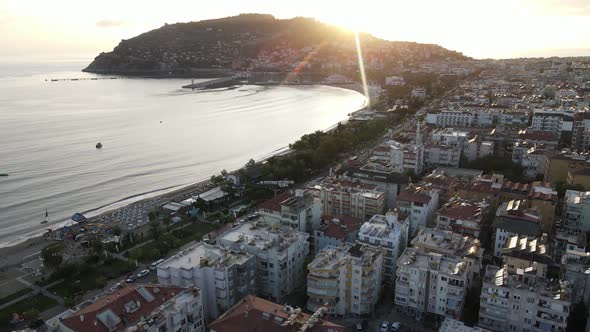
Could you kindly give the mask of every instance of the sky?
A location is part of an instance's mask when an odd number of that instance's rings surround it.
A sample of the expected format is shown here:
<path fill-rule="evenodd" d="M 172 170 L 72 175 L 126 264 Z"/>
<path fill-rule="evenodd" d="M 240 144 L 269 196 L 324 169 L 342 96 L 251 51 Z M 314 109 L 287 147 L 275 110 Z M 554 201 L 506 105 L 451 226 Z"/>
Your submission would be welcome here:
<path fill-rule="evenodd" d="M 91 58 L 102 52 L 111 51 L 121 39 L 127 39 L 167 23 L 195 21 L 236 15 L 242 13 L 267 13 L 279 18 L 289 18 L 297 16 L 313 17 L 325 22 L 356 30 L 367 32 L 384 39 L 437 44 L 475 58 L 510 58 L 517 57 L 590 55 L 590 0 L 361 0 L 298 0 L 294 1 L 274 0 L 170 0 L 162 1 L 140 0 L 0 0 L 0 58 Z"/>

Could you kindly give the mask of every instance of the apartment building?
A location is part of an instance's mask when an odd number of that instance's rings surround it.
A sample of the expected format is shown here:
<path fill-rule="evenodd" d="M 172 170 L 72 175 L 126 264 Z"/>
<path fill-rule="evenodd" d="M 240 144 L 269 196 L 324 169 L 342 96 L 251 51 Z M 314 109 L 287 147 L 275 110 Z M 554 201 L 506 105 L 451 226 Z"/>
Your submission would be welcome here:
<path fill-rule="evenodd" d="M 553 260 L 549 252 L 548 235 L 544 233 L 541 237 L 515 236 L 509 237 L 502 251 L 503 266 L 507 269 L 508 273 L 515 273 L 519 270 L 523 270 L 532 267 L 539 277 L 545 277 L 549 267 L 553 265 Z"/>
<path fill-rule="evenodd" d="M 502 203 L 498 208 L 492 225 L 495 235 L 493 256 L 502 257 L 503 248 L 510 237 L 517 236 L 540 237 L 542 232 L 541 217 L 536 208 L 528 208 L 528 202 L 524 200 L 510 200 L 512 201 Z"/>
<path fill-rule="evenodd" d="M 535 110 L 533 113 L 531 127 L 533 131 L 544 131 L 552 133 L 559 137 L 563 131 L 572 131 L 573 123 L 573 118 L 574 114 L 573 112 L 554 110 Z"/>
<path fill-rule="evenodd" d="M 558 201 L 558 192 L 547 182 L 537 181 L 525 183 L 507 181 L 503 183 L 500 194 L 503 201 L 518 200 L 525 200 L 529 207 L 536 209 L 541 218 L 542 230 L 546 233 L 551 233 L 555 225 L 555 212 Z"/>
<path fill-rule="evenodd" d="M 462 153 L 462 147 L 459 145 L 430 144 L 429 144 L 424 146 L 424 164 L 427 166 L 435 166 L 439 165 L 442 166 L 459 167 Z"/>
<path fill-rule="evenodd" d="M 74 332 L 81 332 L 94 331 L 101 332 L 124 331 L 143 331 L 150 332 L 171 331 L 204 332 L 205 328 L 203 312 L 203 301 L 200 289 L 193 287 L 185 288 L 176 286 L 153 284 L 130 284 L 115 292 L 100 298 L 87 306 L 75 311 L 70 309 L 46 321 L 46 325 L 51 331 Z"/>
<path fill-rule="evenodd" d="M 379 248 L 383 251 L 383 282 L 392 286 L 395 280 L 395 272 L 397 268 L 397 260 L 407 246 L 408 241 L 409 223 L 409 215 L 394 210 L 388 212 L 384 215 L 375 215 L 367 222 L 362 225 L 358 235 L 358 241 L 366 245 Z"/>
<path fill-rule="evenodd" d="M 312 315 L 304 313 L 300 308 L 295 308 L 288 305 L 282 305 L 260 298 L 250 295 L 248 295 L 223 315 L 213 322 L 208 327 L 211 332 L 258 332 L 262 331 L 283 332 L 303 331 L 318 332 L 347 332 L 348 328 L 331 322 L 325 319 L 323 310 L 318 310 Z"/>
<path fill-rule="evenodd" d="M 567 190 L 564 199 L 564 206 L 565 204 L 561 227 L 574 233 L 585 233 L 590 231 L 590 192 L 577 191 L 573 190 Z"/>
<path fill-rule="evenodd" d="M 256 257 L 257 269 L 255 278 L 256 288 L 256 293 L 260 295 L 281 303 L 286 296 L 304 284 L 304 261 L 309 252 L 309 234 L 296 231 L 288 227 L 282 227 L 277 225 L 271 226 L 259 221 L 244 223 L 223 233 L 216 238 L 217 244 L 233 250 L 250 254 Z"/>
<path fill-rule="evenodd" d="M 507 269 L 491 265 L 487 265 L 481 295 L 479 317 L 479 326 L 494 331 L 502 332 L 507 331 L 544 331 L 565 332 L 571 304 L 570 296 L 571 288 L 562 281 L 537 276 L 536 271 L 532 268 L 524 270 L 519 269 L 516 273 L 509 273 Z"/>
<path fill-rule="evenodd" d="M 571 250 L 567 250 L 563 256 L 561 261 L 564 271 L 565 269 L 564 278 L 572 287 L 572 294 L 571 303 L 578 303 L 582 301 L 587 304 L 590 300 L 590 272 L 590 253 L 582 251 Z"/>
<path fill-rule="evenodd" d="M 392 209 L 395 207 L 398 193 L 406 187 L 409 179 L 407 175 L 396 172 L 395 168 L 388 162 L 383 160 L 368 161 L 363 165 L 356 165 L 344 164 L 337 172 L 339 178 L 350 181 L 358 181 L 365 184 L 376 185 L 377 190 L 383 192 L 385 196 L 385 209 Z"/>
<path fill-rule="evenodd" d="M 203 301 L 203 311 L 208 322 L 218 317 L 246 295 L 255 291 L 256 258 L 248 253 L 232 251 L 220 246 L 212 245 L 201 242 L 167 259 L 157 267 L 158 283 L 166 285 L 173 285 L 181 287 L 196 286 L 201 290 Z"/>
<path fill-rule="evenodd" d="M 388 162 L 393 167 L 395 172 L 402 173 L 412 172 L 418 176 L 422 173 L 424 166 L 424 147 L 421 143 L 413 144 L 412 143 L 404 144 L 391 140 L 382 144 L 374 149 L 372 157 L 373 160 L 380 160 Z"/>
<path fill-rule="evenodd" d="M 407 248 L 397 262 L 398 267 L 396 272 L 395 295 L 394 303 L 407 313 L 415 315 L 418 320 L 423 314 L 428 313 L 460 320 L 463 309 L 468 282 L 467 273 L 468 262 L 458 257 L 453 257 L 433 252 L 427 253 L 420 252 L 417 248 Z"/>
<path fill-rule="evenodd" d="M 490 141 L 484 141 L 477 138 L 479 137 L 474 137 L 476 138 L 471 139 L 465 144 L 464 151 L 464 155 L 468 161 L 471 161 L 488 156 L 493 155 L 494 151 L 494 142 Z"/>
<path fill-rule="evenodd" d="M 585 150 L 590 148 L 590 112 L 579 112 L 574 115 L 572 135 L 572 148 L 576 150 Z"/>
<path fill-rule="evenodd" d="M 439 112 L 433 113 L 428 113 L 426 119 L 427 123 L 433 125 L 444 127 L 469 127 L 473 125 L 475 115 L 467 111 L 462 111 L 444 110 Z"/>
<path fill-rule="evenodd" d="M 355 242 L 360 228 L 363 223 L 363 219 L 347 216 L 324 216 L 322 219 L 322 224 L 313 234 L 313 244 L 314 242 L 313 252 L 316 253 L 328 246 L 340 246 L 346 243 L 353 243 Z"/>
<path fill-rule="evenodd" d="M 383 253 L 380 249 L 358 243 L 353 245 L 348 244 L 340 247 L 329 246 L 323 249 L 308 266 L 307 285 L 307 292 L 308 298 L 307 309 L 313 312 L 322 307 L 326 307 L 326 313 L 340 316 L 363 315 L 371 314 L 379 298 L 381 287 Z"/>
<path fill-rule="evenodd" d="M 384 210 L 384 206 L 385 196 L 384 192 L 378 190 L 378 186 L 374 184 L 363 183 L 357 180 L 351 181 L 329 177 L 322 182 L 320 192 L 320 199 L 322 206 L 322 215 L 328 215 L 335 216 L 339 215 L 355 217 L 366 221 L 376 214 L 382 214 Z"/>
<path fill-rule="evenodd" d="M 565 151 L 547 159 L 545 167 L 544 180 L 549 182 L 554 186 L 558 183 L 563 182 L 563 183 L 567 182 L 569 173 L 574 173 L 581 170 L 585 170 L 590 168 L 590 152 L 586 151 L 578 153 L 576 152 L 569 152 Z"/>
<path fill-rule="evenodd" d="M 298 189 L 294 193 L 288 192 L 281 193 L 259 205 L 259 212 L 263 220 L 270 225 L 279 224 L 303 232 L 311 233 L 315 229 L 319 228 L 321 213 L 321 205 L 318 199 L 313 196 L 310 192 Z"/>
<path fill-rule="evenodd" d="M 439 191 L 429 187 L 422 187 L 414 185 L 410 185 L 398 195 L 397 208 L 399 212 L 405 213 L 410 216 L 409 235 L 414 236 L 420 227 L 426 227 L 431 225 L 434 215 L 435 210 L 438 208 L 439 198 Z"/>
<path fill-rule="evenodd" d="M 435 226 L 442 228 L 449 229 L 460 234 L 473 236 L 478 239 L 482 227 L 489 222 L 490 204 L 485 200 L 481 200 L 473 199 L 469 200 L 458 197 L 453 197 L 435 212 Z"/>
<path fill-rule="evenodd" d="M 481 242 L 476 238 L 456 233 L 450 230 L 446 230 L 438 228 L 425 228 L 420 230 L 411 242 L 411 246 L 422 253 L 437 253 L 449 257 L 460 258 L 467 263 L 466 271 L 467 285 L 469 287 L 474 276 L 479 275 L 481 269 L 484 250 L 481 246 Z"/>

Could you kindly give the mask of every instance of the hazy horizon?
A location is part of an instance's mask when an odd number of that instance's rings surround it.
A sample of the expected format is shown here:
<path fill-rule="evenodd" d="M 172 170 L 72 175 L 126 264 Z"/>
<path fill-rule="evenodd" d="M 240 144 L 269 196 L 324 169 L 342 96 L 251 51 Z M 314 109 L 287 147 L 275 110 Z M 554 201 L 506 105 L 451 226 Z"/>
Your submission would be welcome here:
<path fill-rule="evenodd" d="M 333 1 L 314 2 L 307 0 L 286 3 L 263 0 L 244 1 L 232 0 L 218 0 L 214 6 L 201 4 L 187 0 L 169 0 L 164 7 L 158 2 L 125 1 L 105 0 L 99 6 L 91 7 L 84 2 L 69 0 L 58 0 L 50 2 L 38 2 L 31 0 L 0 0 L 0 33 L 4 38 L 3 49 L 0 58 L 79 57 L 93 57 L 102 52 L 109 52 L 123 39 L 127 39 L 169 23 L 196 21 L 237 15 L 241 13 L 267 13 L 279 18 L 289 18 L 297 16 L 313 17 L 323 22 L 370 33 L 377 37 L 389 40 L 436 44 L 475 58 L 500 58 L 574 56 L 590 56 L 590 30 L 586 27 L 590 19 L 590 2 L 582 0 L 523 0 L 517 1 L 503 0 L 492 2 L 460 0 L 443 2 L 431 0 L 420 0 L 411 2 L 366 0 L 358 3 L 344 3 Z"/>

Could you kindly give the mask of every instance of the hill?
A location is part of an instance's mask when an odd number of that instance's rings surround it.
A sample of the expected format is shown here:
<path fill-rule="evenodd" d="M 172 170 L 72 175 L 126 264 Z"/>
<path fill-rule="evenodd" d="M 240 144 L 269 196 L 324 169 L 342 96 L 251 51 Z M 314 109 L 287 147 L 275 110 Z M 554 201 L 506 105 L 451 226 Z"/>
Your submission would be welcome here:
<path fill-rule="evenodd" d="M 122 40 L 111 52 L 99 54 L 84 71 L 99 73 L 137 75 L 193 75 L 201 73 L 208 76 L 214 73 L 223 75 L 233 70 L 243 70 L 273 72 L 291 71 L 294 67 L 299 70 L 325 74 L 344 73 L 358 66 L 354 36 L 352 32 L 308 18 L 276 19 L 272 15 L 256 14 L 242 14 L 237 16 L 196 22 L 169 24 L 127 40 Z M 451 58 L 459 60 L 468 59 L 460 53 L 447 50 L 437 45 L 386 41 L 367 34 L 361 34 L 360 38 L 362 45 L 365 62 L 379 63 L 383 66 L 398 65 L 400 62 L 410 64 L 422 61 Z"/>

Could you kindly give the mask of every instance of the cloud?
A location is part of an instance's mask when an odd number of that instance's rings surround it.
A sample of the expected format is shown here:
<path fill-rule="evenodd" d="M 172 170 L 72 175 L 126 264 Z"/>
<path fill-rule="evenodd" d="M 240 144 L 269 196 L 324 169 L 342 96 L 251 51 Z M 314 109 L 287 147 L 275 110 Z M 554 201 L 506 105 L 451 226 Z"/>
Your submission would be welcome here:
<path fill-rule="evenodd" d="M 124 22 L 119 20 L 118 20 L 102 19 L 104 20 L 97 21 L 96 24 L 97 27 L 104 28 L 116 27 L 124 25 Z"/>

